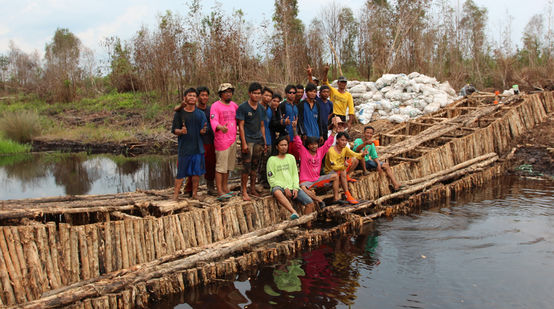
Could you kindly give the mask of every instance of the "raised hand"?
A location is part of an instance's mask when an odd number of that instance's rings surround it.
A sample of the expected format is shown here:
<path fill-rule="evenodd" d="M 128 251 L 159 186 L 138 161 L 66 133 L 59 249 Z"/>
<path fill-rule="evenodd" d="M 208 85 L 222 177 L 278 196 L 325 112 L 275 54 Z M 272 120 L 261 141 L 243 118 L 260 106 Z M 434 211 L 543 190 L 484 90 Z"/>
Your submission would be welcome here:
<path fill-rule="evenodd" d="M 294 119 L 291 123 L 291 124 L 294 130 L 295 129 L 297 128 L 297 121 L 298 123 L 297 117 L 294 117 Z M 287 118 L 288 120 L 288 117 Z"/>
<path fill-rule="evenodd" d="M 183 122 L 183 123 L 182 127 L 180 131 L 181 135 L 185 135 L 188 134 L 188 129 L 187 131 L 186 123 Z"/>
<path fill-rule="evenodd" d="M 284 124 L 287 125 L 291 124 L 291 122 L 288 116 L 287 116 L 284 121 Z"/>
<path fill-rule="evenodd" d="M 221 129 L 221 130 L 223 133 L 227 133 L 228 131 L 227 123 L 225 123 Z"/>
<path fill-rule="evenodd" d="M 308 65 L 306 69 L 307 74 L 310 76 L 312 76 L 313 70 L 309 64 Z"/>

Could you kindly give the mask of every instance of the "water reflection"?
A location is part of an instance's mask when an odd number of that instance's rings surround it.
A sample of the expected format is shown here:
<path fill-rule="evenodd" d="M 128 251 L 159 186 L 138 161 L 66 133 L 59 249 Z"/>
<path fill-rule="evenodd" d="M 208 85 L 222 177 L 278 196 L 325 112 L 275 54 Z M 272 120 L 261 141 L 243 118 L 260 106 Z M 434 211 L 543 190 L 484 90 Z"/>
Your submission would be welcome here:
<path fill-rule="evenodd" d="M 380 220 L 373 225 L 368 225 L 361 234 L 342 238 L 311 251 L 306 251 L 284 263 L 262 267 L 253 273 L 244 274 L 220 284 L 192 289 L 183 294 L 170 297 L 156 308 L 399 308 L 547 308 L 551 306 L 554 278 L 551 271 L 554 267 L 554 186 L 552 182 L 530 181 L 517 178 L 505 178 L 493 182 L 487 189 L 477 189 L 416 215 Z"/>
<path fill-rule="evenodd" d="M 175 158 L 170 156 L 144 156 L 133 158 L 110 155 L 87 155 L 83 153 L 72 154 L 56 153 L 46 153 L 42 154 L 30 154 L 0 157 L 0 199 L 14 199 L 63 195 L 102 194 L 134 191 L 138 189 L 160 189 L 172 186 L 176 168 Z"/>

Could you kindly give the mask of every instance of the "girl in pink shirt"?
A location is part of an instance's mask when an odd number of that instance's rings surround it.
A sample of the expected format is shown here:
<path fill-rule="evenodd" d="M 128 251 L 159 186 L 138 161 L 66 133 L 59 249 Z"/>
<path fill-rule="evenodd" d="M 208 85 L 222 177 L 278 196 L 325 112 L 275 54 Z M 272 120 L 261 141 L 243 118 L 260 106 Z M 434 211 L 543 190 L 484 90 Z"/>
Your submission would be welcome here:
<path fill-rule="evenodd" d="M 307 193 L 312 199 L 324 207 L 325 203 L 311 189 L 315 187 L 322 187 L 331 182 L 333 185 L 334 201 L 340 200 L 339 189 L 339 179 L 338 174 L 334 173 L 320 176 L 321 168 L 322 163 L 327 152 L 334 142 L 336 132 L 333 129 L 332 133 L 323 145 L 319 148 L 318 139 L 309 137 L 306 142 L 307 148 L 302 144 L 301 137 L 297 135 L 296 128 L 297 122 L 296 120 L 292 122 L 294 137 L 293 142 L 300 159 L 299 181 L 301 189 Z"/>

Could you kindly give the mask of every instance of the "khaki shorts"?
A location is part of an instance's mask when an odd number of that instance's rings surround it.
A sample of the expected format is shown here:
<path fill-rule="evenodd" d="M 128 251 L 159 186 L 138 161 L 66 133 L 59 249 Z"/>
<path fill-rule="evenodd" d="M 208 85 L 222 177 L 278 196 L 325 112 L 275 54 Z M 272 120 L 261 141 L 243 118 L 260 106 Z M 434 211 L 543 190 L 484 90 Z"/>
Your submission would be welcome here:
<path fill-rule="evenodd" d="M 221 173 L 227 173 L 235 169 L 236 153 L 236 141 L 232 145 L 225 150 L 221 151 L 215 151 L 216 157 L 216 164 L 215 168 L 216 172 Z"/>

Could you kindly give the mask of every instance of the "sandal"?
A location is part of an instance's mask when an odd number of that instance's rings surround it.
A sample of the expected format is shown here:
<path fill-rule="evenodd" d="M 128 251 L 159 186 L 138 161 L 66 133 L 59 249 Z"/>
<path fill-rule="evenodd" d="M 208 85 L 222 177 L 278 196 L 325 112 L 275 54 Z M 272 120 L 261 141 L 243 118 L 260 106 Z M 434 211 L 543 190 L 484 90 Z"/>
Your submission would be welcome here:
<path fill-rule="evenodd" d="M 292 220 L 295 220 L 299 218 L 298 214 L 294 213 L 290 216 L 291 221 Z"/>
<path fill-rule="evenodd" d="M 232 196 L 228 193 L 224 194 L 223 194 L 217 197 L 217 200 L 220 201 L 225 201 L 231 198 Z"/>

